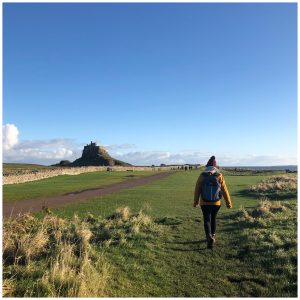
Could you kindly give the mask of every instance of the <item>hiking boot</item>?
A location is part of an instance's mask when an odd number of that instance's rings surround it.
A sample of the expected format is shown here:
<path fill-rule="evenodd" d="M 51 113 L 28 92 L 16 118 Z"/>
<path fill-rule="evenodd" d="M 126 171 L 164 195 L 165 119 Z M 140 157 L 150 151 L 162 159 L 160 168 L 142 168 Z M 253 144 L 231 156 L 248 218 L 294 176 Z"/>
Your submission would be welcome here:
<path fill-rule="evenodd" d="M 208 249 L 212 249 L 213 248 L 214 238 L 213 240 L 212 236 L 208 236 L 207 239 L 207 247 Z"/>
<path fill-rule="evenodd" d="M 217 242 L 216 241 L 215 234 L 212 234 L 211 237 L 213 239 L 213 243 Z"/>

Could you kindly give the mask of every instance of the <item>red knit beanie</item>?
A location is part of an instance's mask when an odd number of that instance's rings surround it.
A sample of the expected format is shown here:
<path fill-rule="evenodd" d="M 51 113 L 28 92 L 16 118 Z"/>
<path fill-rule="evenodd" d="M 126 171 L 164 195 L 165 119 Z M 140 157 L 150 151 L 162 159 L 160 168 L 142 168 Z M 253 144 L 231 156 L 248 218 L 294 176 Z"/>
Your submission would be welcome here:
<path fill-rule="evenodd" d="M 206 167 L 212 166 L 216 167 L 216 163 L 215 156 L 211 156 L 211 157 L 208 161 L 206 165 Z"/>

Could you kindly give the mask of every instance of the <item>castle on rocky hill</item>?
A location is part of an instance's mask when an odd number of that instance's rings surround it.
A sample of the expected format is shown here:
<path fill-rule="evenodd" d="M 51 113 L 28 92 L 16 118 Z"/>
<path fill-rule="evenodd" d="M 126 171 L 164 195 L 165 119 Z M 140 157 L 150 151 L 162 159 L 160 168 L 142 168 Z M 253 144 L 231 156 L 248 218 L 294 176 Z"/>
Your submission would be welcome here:
<path fill-rule="evenodd" d="M 70 164 L 73 166 L 115 166 L 113 165 L 120 166 L 130 166 L 130 164 L 124 162 L 116 159 L 112 158 L 109 154 L 105 149 L 105 148 L 101 146 L 97 146 L 97 144 L 91 141 L 91 143 L 86 145 L 83 150 L 81 158 L 76 159 L 73 163 Z"/>
<path fill-rule="evenodd" d="M 98 146 L 97 146 L 95 142 L 94 144 L 91 140 L 91 143 L 86 145 L 83 150 L 82 155 L 82 157 L 88 158 L 92 157 L 103 156 L 109 156 L 109 155 L 105 149 L 104 147 Z"/>

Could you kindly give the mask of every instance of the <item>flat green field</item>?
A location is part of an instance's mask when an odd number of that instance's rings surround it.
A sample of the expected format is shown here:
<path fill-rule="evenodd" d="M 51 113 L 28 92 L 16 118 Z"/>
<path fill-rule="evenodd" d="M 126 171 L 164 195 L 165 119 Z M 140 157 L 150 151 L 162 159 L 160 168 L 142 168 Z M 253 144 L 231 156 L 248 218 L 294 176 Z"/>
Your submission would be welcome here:
<path fill-rule="evenodd" d="M 278 192 L 270 201 L 260 202 L 259 195 L 254 192 L 249 193 L 249 186 L 258 184 L 268 176 L 226 176 L 225 179 L 232 199 L 233 209 L 229 210 L 223 203 L 217 218 L 217 241 L 213 251 L 206 248 L 202 214 L 200 208 L 193 208 L 193 196 L 194 188 L 199 172 L 195 171 L 185 172 L 181 171 L 161 180 L 142 186 L 77 204 L 64 206 L 53 210 L 53 215 L 72 220 L 74 213 L 81 219 L 94 224 L 94 234 L 97 234 L 98 222 L 89 220 L 108 218 L 117 208 L 128 207 L 135 214 L 141 210 L 154 221 L 159 230 L 147 234 L 140 232 L 134 239 L 125 229 L 121 242 L 103 245 L 95 239 L 93 243 L 94 250 L 104 255 L 106 262 L 111 266 L 105 289 L 97 295 L 111 297 L 297 297 L 297 233 L 296 192 Z M 35 272 L 35 279 L 22 278 L 19 289 L 14 295 L 22 296 L 31 286 L 33 291 L 39 274 Z M 49 295 L 43 287 L 32 294 L 38 296 Z M 35 214 L 41 220 L 46 213 Z M 102 234 L 97 240 L 105 239 Z M 99 233 L 104 228 L 99 225 Z M 111 174 L 103 173 L 105 177 Z M 41 268 L 39 262 L 36 268 Z M 258 204 L 260 207 L 255 214 Z M 30 267 L 34 269 L 34 263 Z M 275 201 L 281 199 L 280 203 Z"/>
<path fill-rule="evenodd" d="M 60 216 L 67 216 L 71 217 L 75 213 L 82 217 L 88 212 L 92 212 L 101 216 L 105 217 L 113 212 L 117 208 L 121 206 L 128 206 L 131 210 L 136 212 L 145 207 L 145 205 L 151 207 L 151 216 L 156 217 L 188 217 L 192 215 L 199 216 L 199 210 L 192 207 L 193 202 L 194 188 L 199 172 L 195 171 L 186 172 L 180 171 L 169 177 L 138 188 L 129 189 L 100 198 L 78 204 L 70 205 L 54 210 L 54 212 Z M 268 177 L 266 176 L 227 176 L 225 179 L 231 195 L 234 208 L 233 210 L 227 210 L 225 206 L 221 208 L 221 213 L 231 213 L 236 210 L 243 204 L 247 207 L 254 206 L 258 203 L 258 199 L 246 195 L 242 195 L 242 191 L 248 187 Z M 110 174 L 102 173 L 103 178 L 107 181 Z M 81 177 L 87 177 L 86 173 Z M 61 180 L 61 184 L 66 181 Z M 89 181 L 85 179 L 85 184 Z M 93 174 L 96 177 L 100 175 Z M 72 177 L 67 179 L 71 181 Z M 113 175 L 118 176 L 115 172 Z M 80 177 L 77 181 L 80 182 Z"/>
<path fill-rule="evenodd" d="M 17 184 L 3 185 L 3 196 L 4 202 L 20 201 L 24 200 L 65 194 L 66 193 L 101 187 L 133 178 L 139 178 L 150 175 L 153 175 L 153 172 L 149 171 L 125 172 L 127 171 L 109 172 L 98 171 L 100 172 L 93 172 L 76 175 L 62 175 L 41 180 Z"/>

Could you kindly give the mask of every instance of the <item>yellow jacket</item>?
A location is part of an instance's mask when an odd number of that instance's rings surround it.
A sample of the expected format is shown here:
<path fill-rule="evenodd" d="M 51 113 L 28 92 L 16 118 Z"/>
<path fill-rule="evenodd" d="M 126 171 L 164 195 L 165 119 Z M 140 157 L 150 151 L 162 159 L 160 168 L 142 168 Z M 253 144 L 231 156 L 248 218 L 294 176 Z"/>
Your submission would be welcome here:
<path fill-rule="evenodd" d="M 201 173 L 196 183 L 194 195 L 194 206 L 195 206 L 199 205 L 199 198 L 200 200 L 200 205 L 213 205 L 221 206 L 221 199 L 215 202 L 206 202 L 202 199 L 201 194 L 201 189 L 204 177 Z M 226 185 L 225 180 L 222 174 L 220 173 L 218 173 L 217 177 L 221 185 L 221 187 L 226 204 L 226 205 L 228 208 L 232 208 L 232 205 L 229 193 Z"/>

